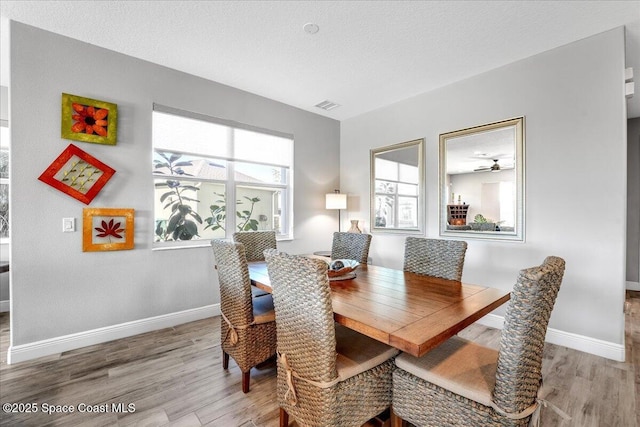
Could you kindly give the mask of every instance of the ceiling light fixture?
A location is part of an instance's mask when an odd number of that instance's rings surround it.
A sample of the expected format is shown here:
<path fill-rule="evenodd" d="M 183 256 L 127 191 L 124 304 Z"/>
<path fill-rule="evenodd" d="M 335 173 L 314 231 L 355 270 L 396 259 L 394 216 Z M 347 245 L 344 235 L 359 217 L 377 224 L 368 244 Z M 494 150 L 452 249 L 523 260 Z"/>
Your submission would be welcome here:
<path fill-rule="evenodd" d="M 304 31 L 309 34 L 315 34 L 319 31 L 319 27 L 317 24 L 311 23 L 307 23 L 303 25 L 303 27 Z"/>

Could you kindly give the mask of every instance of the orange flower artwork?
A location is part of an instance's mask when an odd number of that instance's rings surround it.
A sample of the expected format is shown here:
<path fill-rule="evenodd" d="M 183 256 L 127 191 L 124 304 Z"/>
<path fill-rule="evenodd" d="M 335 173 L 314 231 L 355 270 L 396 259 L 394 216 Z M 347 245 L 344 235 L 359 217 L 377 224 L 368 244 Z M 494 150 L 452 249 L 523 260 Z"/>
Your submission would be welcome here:
<path fill-rule="evenodd" d="M 108 122 L 106 119 L 108 115 L 109 111 L 103 108 L 97 109 L 92 106 L 88 106 L 76 103 L 72 103 L 73 110 L 77 113 L 72 116 L 72 118 L 75 122 L 71 128 L 72 132 L 79 133 L 83 132 L 90 135 L 94 133 L 103 137 L 107 137 L 107 128 Z"/>
<path fill-rule="evenodd" d="M 96 100 L 63 93 L 62 96 L 62 125 L 61 136 L 66 139 L 71 139 L 80 141 L 112 145 L 116 145 L 117 119 L 117 108 L 116 104 Z"/>

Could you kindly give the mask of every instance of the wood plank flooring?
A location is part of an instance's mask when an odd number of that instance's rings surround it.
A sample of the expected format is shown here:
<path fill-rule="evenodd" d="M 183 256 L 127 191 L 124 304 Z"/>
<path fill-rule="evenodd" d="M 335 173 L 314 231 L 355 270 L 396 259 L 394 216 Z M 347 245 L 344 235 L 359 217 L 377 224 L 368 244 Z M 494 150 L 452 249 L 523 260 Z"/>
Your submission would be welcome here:
<path fill-rule="evenodd" d="M 251 392 L 245 395 L 241 390 L 241 373 L 232 359 L 228 372 L 222 369 L 218 318 L 212 318 L 12 365 L 5 364 L 9 335 L 9 313 L 0 313 L 0 403 L 38 403 L 39 412 L 28 414 L 0 413 L 0 426 L 211 426 L 274 427 L 278 425 L 278 409 L 275 385 L 275 364 L 271 362 L 251 371 Z M 564 422 L 551 409 L 543 409 L 542 426 L 604 427 L 609 426 L 640 427 L 640 292 L 627 292 L 626 339 L 627 362 L 621 363 L 547 343 L 544 353 L 543 370 L 544 375 L 543 396 L 570 414 L 574 419 Z M 499 345 L 499 331 L 473 324 L 458 335 L 495 348 Z M 73 405 L 75 413 L 42 414 L 42 408 L 45 403 L 49 405 Z M 80 403 L 88 405 L 94 412 L 79 412 Z M 129 403 L 135 405 L 135 411 L 123 411 Z M 111 404 L 122 404 L 119 411 L 112 411 Z M 48 409 L 65 409 L 53 406 Z"/>

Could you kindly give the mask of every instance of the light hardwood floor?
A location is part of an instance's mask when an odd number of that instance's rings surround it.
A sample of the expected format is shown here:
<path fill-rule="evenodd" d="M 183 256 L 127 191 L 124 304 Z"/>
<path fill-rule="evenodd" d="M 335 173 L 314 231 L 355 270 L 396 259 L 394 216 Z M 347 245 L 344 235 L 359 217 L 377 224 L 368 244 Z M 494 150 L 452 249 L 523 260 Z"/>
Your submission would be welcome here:
<path fill-rule="evenodd" d="M 213 318 L 12 365 L 5 364 L 9 335 L 9 313 L 0 313 L 0 403 L 38 403 L 40 412 L 33 414 L 14 414 L 0 413 L 0 426 L 236 426 L 278 426 L 278 410 L 275 386 L 275 363 L 269 363 L 251 372 L 251 392 L 245 395 L 241 390 L 241 374 L 232 360 L 228 371 L 223 371 L 219 341 L 219 318 Z M 640 292 L 628 292 L 626 323 L 627 362 L 620 363 L 550 344 L 545 345 L 543 368 L 544 376 L 543 395 L 574 418 L 564 423 L 551 409 L 543 409 L 542 426 L 601 427 L 605 426 L 640 427 Z M 473 325 L 459 334 L 487 346 L 498 347 L 499 331 L 477 325 Z M 78 413 L 81 403 L 90 405 L 135 404 L 135 412 Z M 45 405 L 73 405 L 77 412 L 67 414 L 42 414 L 41 409 Z"/>

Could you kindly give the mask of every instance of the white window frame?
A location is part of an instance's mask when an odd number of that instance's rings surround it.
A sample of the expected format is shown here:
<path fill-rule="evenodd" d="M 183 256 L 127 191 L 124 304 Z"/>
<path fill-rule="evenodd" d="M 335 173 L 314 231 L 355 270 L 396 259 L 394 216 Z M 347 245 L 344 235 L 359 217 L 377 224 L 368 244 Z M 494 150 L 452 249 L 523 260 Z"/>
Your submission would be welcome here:
<path fill-rule="evenodd" d="M 393 219 L 394 223 L 391 228 L 397 229 L 399 228 L 400 212 L 401 207 L 399 201 L 400 198 L 414 199 L 416 208 L 416 228 L 420 227 L 419 220 L 420 222 L 419 213 L 419 195 L 420 189 L 419 182 L 411 182 L 400 180 L 400 169 L 401 165 L 412 167 L 415 167 L 419 175 L 419 169 L 417 166 L 407 165 L 396 161 L 384 159 L 384 161 L 395 164 L 397 170 L 396 175 L 398 179 L 379 178 L 375 180 L 374 189 L 375 187 L 375 201 L 379 197 L 393 197 L 394 213 Z M 378 192 L 377 187 L 378 182 L 382 182 L 394 184 L 395 189 L 394 193 Z M 408 185 L 416 187 L 416 194 L 414 195 L 400 194 L 398 189 L 400 184 Z"/>
<path fill-rule="evenodd" d="M 284 193 L 281 210 L 285 220 L 276 236 L 279 241 L 293 239 L 293 160 L 294 140 L 293 135 L 257 127 L 236 122 L 178 109 L 154 103 L 152 111 L 190 119 L 194 119 L 221 125 L 228 127 L 227 144 L 232 148 L 234 143 L 235 130 L 244 130 L 287 139 L 291 139 L 291 158 L 288 166 L 270 164 L 233 158 L 233 156 L 225 158 L 205 153 L 197 153 L 157 147 L 152 143 L 153 158 L 157 151 L 168 152 L 209 159 L 217 159 L 227 162 L 227 180 L 204 179 L 196 177 L 184 177 L 179 180 L 198 182 L 223 184 L 225 188 L 225 197 L 229 207 L 228 201 L 236 201 L 236 191 L 237 187 L 251 187 L 269 189 L 279 189 Z M 284 184 L 278 183 L 260 183 L 235 180 L 235 163 L 245 163 L 268 166 L 282 167 L 285 173 Z M 155 242 L 155 214 L 152 223 L 153 249 L 166 249 L 186 247 L 209 246 L 209 239 L 203 238 L 192 240 L 167 241 Z M 225 223 L 225 238 L 231 238 L 236 229 L 235 215 L 227 215 Z M 171 176 L 155 174 L 152 170 L 152 184 L 155 192 L 154 180 Z M 156 198 L 154 193 L 154 211 L 155 211 Z M 204 224 L 197 228 L 202 229 Z M 229 150 L 233 154 L 233 149 Z"/>

